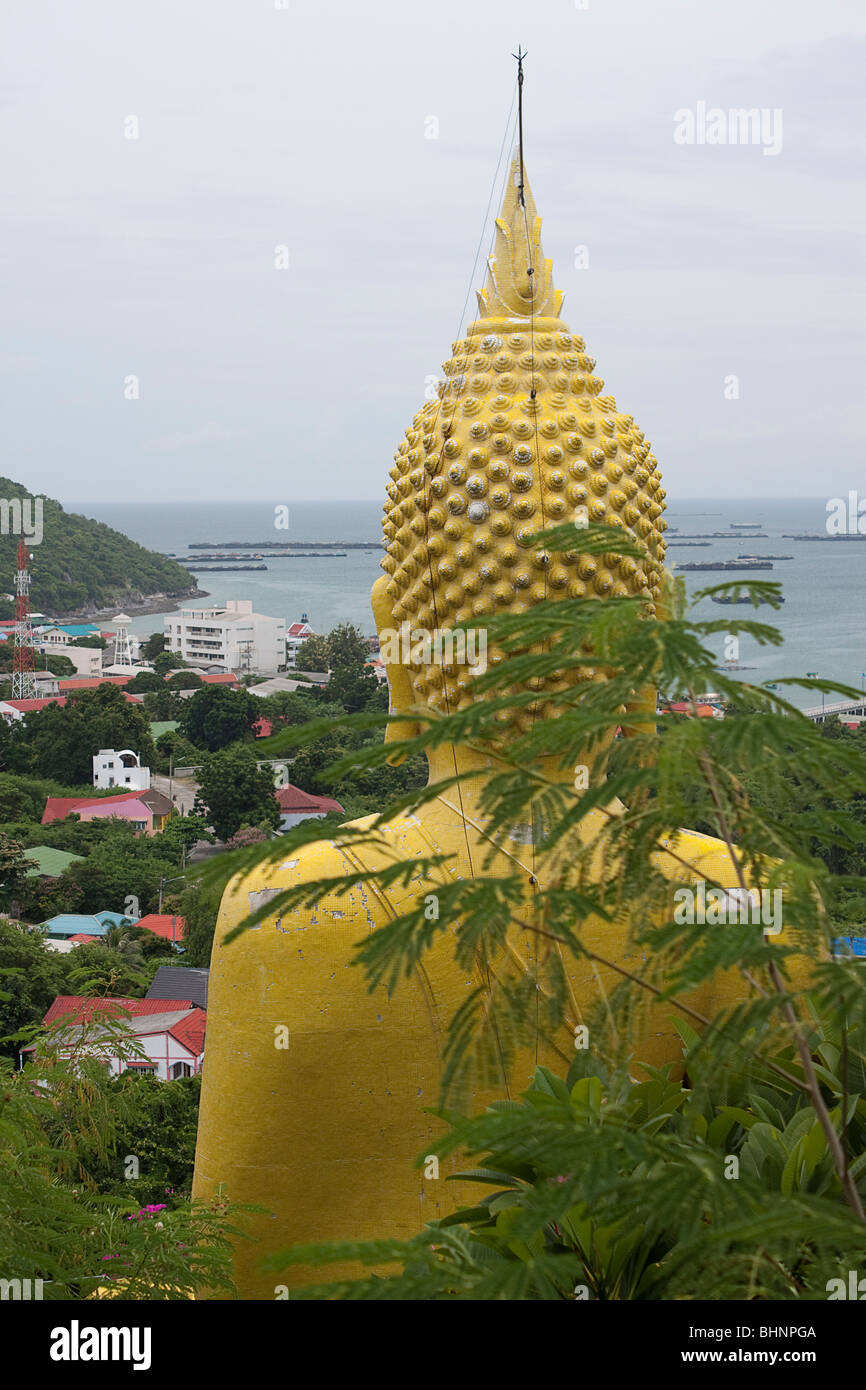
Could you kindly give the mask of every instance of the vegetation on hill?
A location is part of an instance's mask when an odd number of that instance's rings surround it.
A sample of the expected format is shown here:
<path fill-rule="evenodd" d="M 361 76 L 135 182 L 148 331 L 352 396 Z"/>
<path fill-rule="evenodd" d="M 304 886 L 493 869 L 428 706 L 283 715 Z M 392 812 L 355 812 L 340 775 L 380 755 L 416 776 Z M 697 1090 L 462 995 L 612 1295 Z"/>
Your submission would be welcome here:
<path fill-rule="evenodd" d="M 58 501 L 45 497 L 42 501 L 43 535 L 39 544 L 31 544 L 31 601 L 33 609 L 58 617 L 90 616 L 112 607 L 117 611 L 145 604 L 155 596 L 165 594 L 180 598 L 197 592 L 196 578 L 179 564 L 141 546 L 105 524 L 65 510 Z M 18 535 L 0 534 L 0 591 L 13 593 Z M 0 476 L 0 497 L 7 500 L 30 499 L 30 517 L 35 518 L 35 496 L 20 484 Z M 12 616 L 12 604 L 5 604 Z"/>

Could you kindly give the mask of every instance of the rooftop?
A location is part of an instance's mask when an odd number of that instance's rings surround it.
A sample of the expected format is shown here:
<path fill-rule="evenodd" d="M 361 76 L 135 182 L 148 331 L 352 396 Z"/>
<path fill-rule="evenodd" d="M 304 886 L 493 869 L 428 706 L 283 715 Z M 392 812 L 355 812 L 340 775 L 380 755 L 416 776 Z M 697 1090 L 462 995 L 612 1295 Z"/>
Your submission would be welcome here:
<path fill-rule="evenodd" d="M 67 695 L 59 695 L 29 699 L 17 700 L 7 699 L 2 701 L 3 705 L 14 709 L 23 714 L 41 710 L 50 704 L 57 704 L 63 708 L 67 701 Z M 123 691 L 124 700 L 130 703 L 141 704 L 143 698 Z M 84 687 L 102 682 L 84 680 L 80 684 Z"/>
<path fill-rule="evenodd" d="M 94 677 L 78 677 L 60 678 L 59 685 L 61 692 L 66 692 L 74 690 L 95 688 L 102 684 L 112 684 L 122 686 L 128 683 L 134 677 L 131 671 L 128 675 L 109 675 Z"/>
<path fill-rule="evenodd" d="M 185 919 L 175 914 L 165 913 L 161 914 L 150 913 L 136 920 L 135 925 L 151 932 L 155 935 L 170 941 L 183 941 L 185 934 Z"/>
<path fill-rule="evenodd" d="M 335 800 L 329 797 L 310 794 L 290 784 L 275 791 L 275 796 L 281 811 L 285 814 L 309 814 L 322 813 L 326 814 L 331 811 L 344 812 L 344 808 Z"/>
<path fill-rule="evenodd" d="M 100 921 L 93 915 L 79 914 L 59 914 L 41 923 L 41 930 L 47 935 L 64 936 L 68 937 L 82 935 L 90 937 L 101 937 L 106 935 L 110 926 Z"/>
<path fill-rule="evenodd" d="M 82 856 L 48 846 L 35 846 L 27 849 L 25 853 L 26 858 L 34 862 L 34 867 L 27 870 L 27 877 L 45 877 L 58 878 L 73 862 L 82 862 Z"/>
<path fill-rule="evenodd" d="M 161 965 L 156 972 L 147 993 L 147 1000 L 173 1000 L 176 994 L 189 995 L 193 1002 L 206 1010 L 208 1001 L 208 984 L 209 972 L 207 968 Z"/>
<path fill-rule="evenodd" d="M 120 808 L 133 801 L 139 802 L 154 815 L 159 816 L 168 815 L 173 809 L 172 802 L 163 794 L 153 789 L 139 791 L 134 790 L 107 797 L 48 797 L 41 821 L 44 825 L 64 818 L 83 809 L 96 807 L 100 808 L 98 814 L 123 814 L 122 809 L 102 810 L 107 807 Z M 134 817 L 135 812 L 130 810 L 126 818 Z"/>
<path fill-rule="evenodd" d="M 169 1003 L 177 1010 L 188 1010 L 194 1007 L 192 999 L 150 998 L 138 999 L 118 996 L 105 998 L 57 995 L 44 1016 L 43 1021 L 46 1025 L 65 1015 L 71 1014 L 79 1021 L 88 1020 L 95 1013 L 105 1012 L 119 1014 L 125 1011 L 134 1016 L 145 1015 L 156 1015 L 166 1012 Z"/>

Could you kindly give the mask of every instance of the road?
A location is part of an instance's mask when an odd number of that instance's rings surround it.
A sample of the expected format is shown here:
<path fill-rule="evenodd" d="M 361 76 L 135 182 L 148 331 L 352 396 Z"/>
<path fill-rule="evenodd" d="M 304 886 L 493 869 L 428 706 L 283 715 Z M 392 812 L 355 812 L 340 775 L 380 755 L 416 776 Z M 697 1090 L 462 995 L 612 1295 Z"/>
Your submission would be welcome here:
<path fill-rule="evenodd" d="M 151 783 L 153 788 L 168 797 L 182 814 L 187 815 L 192 811 L 198 785 L 190 780 L 174 778 L 170 780 L 167 776 L 152 774 Z"/>

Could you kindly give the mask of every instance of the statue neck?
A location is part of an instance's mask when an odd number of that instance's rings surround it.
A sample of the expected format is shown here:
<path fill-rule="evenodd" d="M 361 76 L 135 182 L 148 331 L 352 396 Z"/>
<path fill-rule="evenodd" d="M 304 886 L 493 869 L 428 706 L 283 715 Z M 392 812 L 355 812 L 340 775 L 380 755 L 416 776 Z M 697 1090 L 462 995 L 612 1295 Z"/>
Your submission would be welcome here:
<path fill-rule="evenodd" d="M 459 790 L 455 785 L 442 793 L 444 799 L 456 806 L 461 806 L 465 815 L 474 818 L 480 814 L 479 807 L 483 790 L 489 779 L 506 768 L 506 764 L 493 756 L 485 756 L 463 746 L 445 745 L 429 751 L 427 755 L 430 772 L 430 784 L 460 775 L 461 780 Z M 567 785 L 573 785 L 574 772 L 561 767 L 555 758 L 540 758 L 535 765 L 540 774 L 549 781 Z"/>

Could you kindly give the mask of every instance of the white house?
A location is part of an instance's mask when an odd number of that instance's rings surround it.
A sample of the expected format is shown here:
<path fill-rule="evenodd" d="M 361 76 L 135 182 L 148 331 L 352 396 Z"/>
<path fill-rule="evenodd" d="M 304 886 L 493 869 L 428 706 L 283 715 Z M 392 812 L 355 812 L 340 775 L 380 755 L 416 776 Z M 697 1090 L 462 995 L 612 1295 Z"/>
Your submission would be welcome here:
<path fill-rule="evenodd" d="M 137 790 L 150 790 L 150 767 L 142 766 L 138 755 L 131 750 L 101 749 L 93 758 L 93 785 L 101 790 L 117 786 Z"/>
<path fill-rule="evenodd" d="M 62 1054 L 70 1054 L 80 1047 L 85 1027 L 88 1052 L 102 1061 L 110 1075 L 117 1076 L 126 1071 L 146 1072 L 165 1082 L 191 1076 L 202 1070 L 206 1027 L 206 1011 L 189 1000 L 83 1000 L 70 996 L 58 996 L 45 1017 L 45 1024 L 64 1018 L 55 1037 Z M 137 1045 L 138 1055 L 132 1057 L 133 1048 L 124 1049 L 127 1055 L 117 1055 L 116 1029 L 101 1027 L 92 1013 L 92 1006 L 98 1005 L 97 1012 L 106 1010 L 114 1003 L 123 1006 L 131 1016 L 123 1019 L 122 1034 Z M 39 1048 L 34 1044 L 22 1050 L 22 1059 Z"/>
<path fill-rule="evenodd" d="M 179 653 L 190 664 L 211 668 L 216 667 L 239 674 L 250 673 L 273 674 L 286 668 L 286 620 L 254 613 L 251 600 L 228 600 L 224 605 L 207 608 L 186 608 L 165 618 L 166 651 Z"/>

